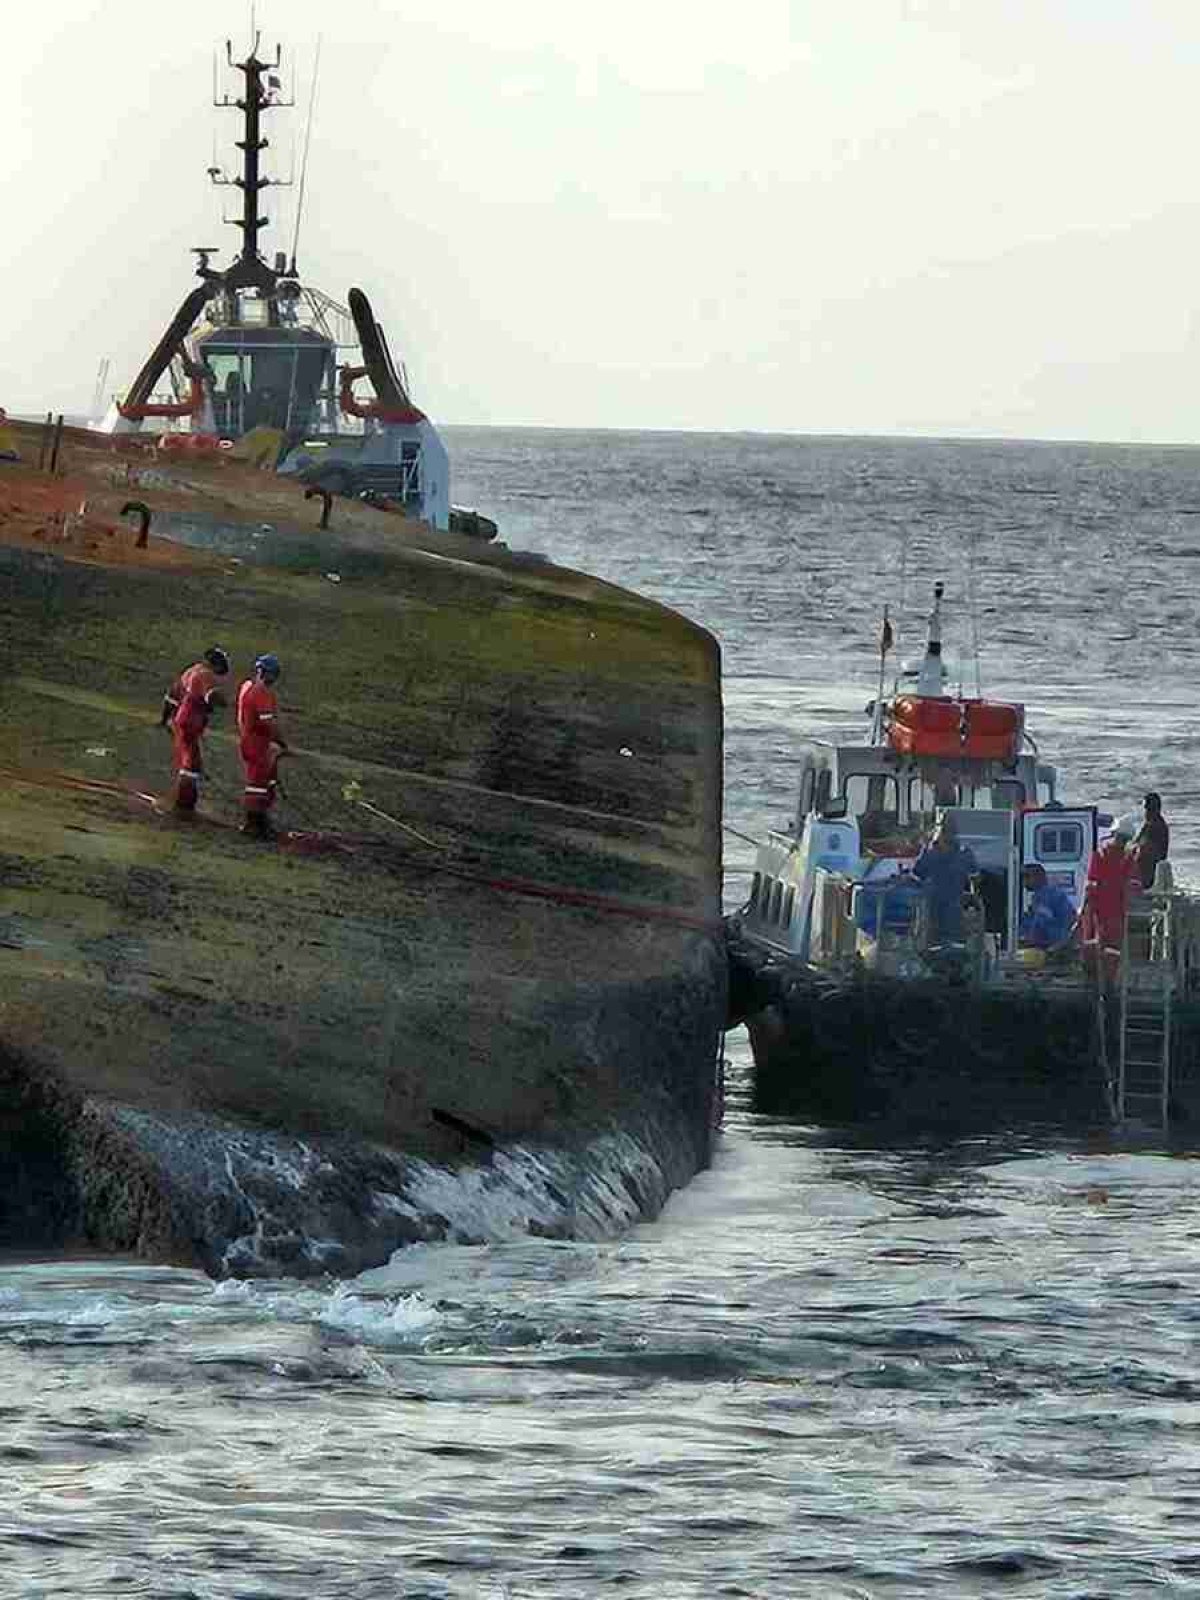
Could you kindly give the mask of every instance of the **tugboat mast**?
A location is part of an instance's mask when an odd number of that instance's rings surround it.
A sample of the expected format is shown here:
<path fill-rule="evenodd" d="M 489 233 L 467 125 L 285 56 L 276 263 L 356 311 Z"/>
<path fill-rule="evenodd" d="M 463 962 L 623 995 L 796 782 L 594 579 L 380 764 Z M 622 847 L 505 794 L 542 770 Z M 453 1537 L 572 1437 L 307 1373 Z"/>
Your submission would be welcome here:
<path fill-rule="evenodd" d="M 279 83 L 263 76 L 278 69 L 282 50 L 277 46 L 274 62 L 264 61 L 257 56 L 259 36 L 256 32 L 250 54 L 242 61 L 234 61 L 231 40 L 226 42 L 228 66 L 241 72 L 245 79 L 244 95 L 232 102 L 227 95 L 212 102 L 219 108 L 237 109 L 243 113 L 243 137 L 235 142 L 243 154 L 241 176 L 228 179 L 217 169 L 210 169 L 211 180 L 218 186 L 232 184 L 243 190 L 242 217 L 225 219 L 242 230 L 242 249 L 233 264 L 220 275 L 226 289 L 255 288 L 268 296 L 275 288 L 280 273 L 265 261 L 258 249 L 258 235 L 271 219 L 259 213 L 259 194 L 266 186 L 282 186 L 279 180 L 261 175 L 259 154 L 268 147 L 269 141 L 261 136 L 261 118 L 264 111 L 294 102 L 276 99 L 273 92 Z"/>

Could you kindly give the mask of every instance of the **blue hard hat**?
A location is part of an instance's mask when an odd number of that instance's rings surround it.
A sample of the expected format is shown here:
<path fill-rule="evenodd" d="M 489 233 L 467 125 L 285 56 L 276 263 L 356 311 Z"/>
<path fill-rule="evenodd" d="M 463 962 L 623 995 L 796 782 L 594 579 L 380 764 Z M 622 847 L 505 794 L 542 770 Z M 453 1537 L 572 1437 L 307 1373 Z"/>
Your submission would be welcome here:
<path fill-rule="evenodd" d="M 254 664 L 256 672 L 261 673 L 264 677 L 272 679 L 280 676 L 281 666 L 278 657 L 270 652 L 257 657 Z"/>

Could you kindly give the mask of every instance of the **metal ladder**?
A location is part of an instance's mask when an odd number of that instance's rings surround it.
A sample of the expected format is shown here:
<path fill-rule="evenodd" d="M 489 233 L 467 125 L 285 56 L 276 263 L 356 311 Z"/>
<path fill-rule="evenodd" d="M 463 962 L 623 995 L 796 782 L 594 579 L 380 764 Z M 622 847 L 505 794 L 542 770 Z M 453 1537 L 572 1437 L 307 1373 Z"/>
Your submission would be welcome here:
<path fill-rule="evenodd" d="M 1138 1121 L 1168 1128 L 1169 1116 L 1174 971 L 1170 962 L 1150 960 L 1157 933 L 1154 907 L 1149 898 L 1138 897 L 1132 901 L 1125 916 L 1119 984 L 1120 1016 L 1119 1048 L 1112 1111 L 1117 1122 Z"/>

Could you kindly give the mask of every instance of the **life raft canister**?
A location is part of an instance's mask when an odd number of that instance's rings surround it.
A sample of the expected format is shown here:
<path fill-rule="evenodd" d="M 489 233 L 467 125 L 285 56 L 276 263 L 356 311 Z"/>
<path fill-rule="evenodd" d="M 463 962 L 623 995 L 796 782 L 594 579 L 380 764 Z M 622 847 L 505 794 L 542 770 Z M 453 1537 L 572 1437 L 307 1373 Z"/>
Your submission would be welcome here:
<path fill-rule="evenodd" d="M 891 705 L 887 731 L 889 745 L 899 753 L 920 756 L 1013 761 L 1019 753 L 1023 734 L 1023 706 L 982 700 L 899 695 Z"/>

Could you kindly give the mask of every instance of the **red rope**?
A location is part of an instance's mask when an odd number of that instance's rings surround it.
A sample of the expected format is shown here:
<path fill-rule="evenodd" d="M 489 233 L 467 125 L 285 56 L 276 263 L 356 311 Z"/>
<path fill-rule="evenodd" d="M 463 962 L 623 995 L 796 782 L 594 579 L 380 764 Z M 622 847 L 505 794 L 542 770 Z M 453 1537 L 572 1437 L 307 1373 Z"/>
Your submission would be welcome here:
<path fill-rule="evenodd" d="M 649 922 L 666 922 L 707 932 L 719 932 L 723 921 L 668 906 L 643 904 L 621 900 L 597 891 L 578 889 L 517 877 L 490 875 L 435 859 L 422 867 L 502 892 Z M 155 795 L 108 780 L 84 778 L 61 772 L 34 772 L 0 766 L 0 775 L 41 786 L 95 793 L 128 800 L 137 800 L 157 810 L 158 802 Z M 355 846 L 319 829 L 309 833 L 281 834 L 279 842 L 288 848 L 289 839 L 303 853 L 306 843 L 319 841 L 344 852 Z"/>

